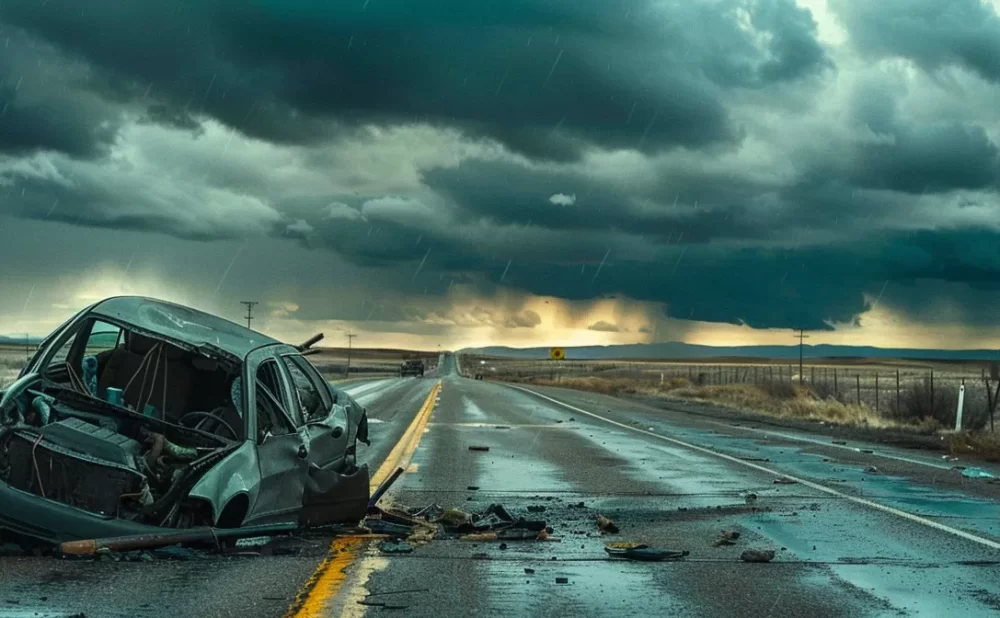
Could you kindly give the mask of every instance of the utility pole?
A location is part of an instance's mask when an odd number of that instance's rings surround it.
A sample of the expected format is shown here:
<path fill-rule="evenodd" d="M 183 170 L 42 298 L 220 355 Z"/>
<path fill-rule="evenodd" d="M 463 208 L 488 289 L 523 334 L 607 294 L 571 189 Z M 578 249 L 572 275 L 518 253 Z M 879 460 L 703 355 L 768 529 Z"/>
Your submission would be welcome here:
<path fill-rule="evenodd" d="M 800 386 L 803 382 L 803 361 L 804 339 L 810 337 L 804 334 L 804 329 L 800 328 L 797 336 L 799 339 L 799 368 Z"/>
<path fill-rule="evenodd" d="M 347 359 L 346 377 L 349 377 L 350 366 L 352 345 L 353 337 L 354 339 L 357 335 L 349 333 L 345 335 L 348 339 L 349 343 Z"/>
<path fill-rule="evenodd" d="M 260 303 L 257 301 L 240 301 L 240 303 L 247 306 L 247 313 L 246 317 L 247 323 L 247 329 L 251 328 L 251 322 L 253 318 L 252 313 L 252 308 L 256 305 Z"/>

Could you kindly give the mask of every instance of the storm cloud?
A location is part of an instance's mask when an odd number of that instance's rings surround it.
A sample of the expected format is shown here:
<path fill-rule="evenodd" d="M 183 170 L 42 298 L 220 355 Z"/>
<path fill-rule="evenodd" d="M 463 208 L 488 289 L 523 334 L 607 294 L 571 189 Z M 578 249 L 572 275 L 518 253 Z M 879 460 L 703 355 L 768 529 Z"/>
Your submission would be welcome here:
<path fill-rule="evenodd" d="M 121 231 L 148 236 L 151 251 L 183 241 L 223 246 L 221 273 L 240 247 L 262 246 L 288 269 L 274 286 L 276 319 L 321 317 L 315 285 L 337 286 L 338 272 L 312 275 L 329 263 L 353 274 L 336 307 L 338 315 L 449 327 L 538 330 L 546 318 L 527 305 L 487 306 L 477 300 L 512 292 L 577 302 L 617 295 L 663 308 L 674 318 L 774 328 L 834 329 L 871 310 L 874 298 L 901 315 L 928 320 L 927 308 L 970 304 L 949 317 L 986 325 L 1000 289 L 1000 115 L 993 104 L 1000 92 L 1000 19 L 993 4 L 976 0 L 841 1 L 797 3 L 792 0 L 607 1 L 525 0 L 492 3 L 376 1 L 365 3 L 113 0 L 83 7 L 69 0 L 5 0 L 0 7 L 0 216 L 62 231 Z M 596 317 L 580 322 L 583 330 L 642 333 L 649 330 Z M 459 310 L 437 305 L 460 285 L 478 298 Z M 5 265 L 28 259 L 3 248 Z M 410 311 L 405 299 L 419 297 L 423 304 Z"/>

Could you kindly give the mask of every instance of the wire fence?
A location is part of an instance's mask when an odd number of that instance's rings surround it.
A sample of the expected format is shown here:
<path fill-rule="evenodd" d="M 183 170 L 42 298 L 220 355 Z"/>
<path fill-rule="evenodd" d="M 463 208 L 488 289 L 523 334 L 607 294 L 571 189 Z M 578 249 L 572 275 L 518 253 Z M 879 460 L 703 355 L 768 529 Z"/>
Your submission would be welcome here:
<path fill-rule="evenodd" d="M 557 382 L 564 378 L 589 376 L 610 379 L 632 380 L 651 387 L 661 384 L 676 383 L 678 378 L 697 386 L 714 386 L 743 384 L 773 387 L 782 384 L 801 386 L 818 398 L 836 400 L 846 404 L 862 405 L 887 418 L 935 418 L 945 427 L 954 423 L 960 391 L 964 385 L 963 427 L 978 428 L 987 425 L 990 415 L 988 388 L 996 388 L 996 379 L 985 367 L 963 366 L 944 371 L 928 367 L 910 367 L 803 365 L 801 373 L 798 364 L 670 363 L 502 361 L 487 361 L 483 371 L 498 379 L 544 378 Z"/>

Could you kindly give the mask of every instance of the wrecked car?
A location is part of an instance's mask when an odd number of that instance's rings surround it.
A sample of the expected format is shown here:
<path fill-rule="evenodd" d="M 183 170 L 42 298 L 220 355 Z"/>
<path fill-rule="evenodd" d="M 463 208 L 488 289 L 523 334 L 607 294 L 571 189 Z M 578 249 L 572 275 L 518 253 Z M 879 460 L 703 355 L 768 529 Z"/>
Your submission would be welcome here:
<path fill-rule="evenodd" d="M 338 523 L 355 523 L 364 517 L 369 497 L 369 470 L 356 462 L 357 442 L 369 443 L 366 411 L 346 393 L 328 383 L 305 357 L 318 336 L 300 346 L 288 345 L 218 317 L 175 304 L 143 297 L 114 297 L 86 308 L 49 335 L 13 384 L 0 396 L 0 531 L 49 542 L 162 532 L 167 529 L 207 526 L 229 528 L 276 523 L 296 523 L 302 527 Z"/>

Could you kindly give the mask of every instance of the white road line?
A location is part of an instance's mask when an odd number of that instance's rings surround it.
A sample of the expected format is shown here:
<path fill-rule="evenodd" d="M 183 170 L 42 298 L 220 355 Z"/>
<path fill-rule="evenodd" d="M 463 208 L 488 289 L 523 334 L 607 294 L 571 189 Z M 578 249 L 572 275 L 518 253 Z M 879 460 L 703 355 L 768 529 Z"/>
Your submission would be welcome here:
<path fill-rule="evenodd" d="M 774 437 L 826 447 L 837 448 L 855 453 L 861 453 L 863 449 L 845 445 L 833 444 L 829 440 L 825 441 L 811 438 L 745 426 L 735 426 L 726 422 L 705 420 L 705 422 L 735 429 L 759 433 L 769 437 Z M 872 452 L 864 454 L 943 470 L 951 470 L 952 466 L 896 455 L 878 450 L 876 445 L 871 445 Z"/>
<path fill-rule="evenodd" d="M 975 543 L 993 549 L 1000 550 L 1000 543 L 939 523 L 899 509 L 847 494 L 826 486 L 781 472 L 683 441 L 621 423 L 523 387 L 509 384 L 507 386 L 533 395 L 579 413 L 584 414 L 618 427 L 665 441 L 705 454 L 709 455 L 762 472 L 794 481 L 802 485 L 873 509 L 878 510 Z"/>

